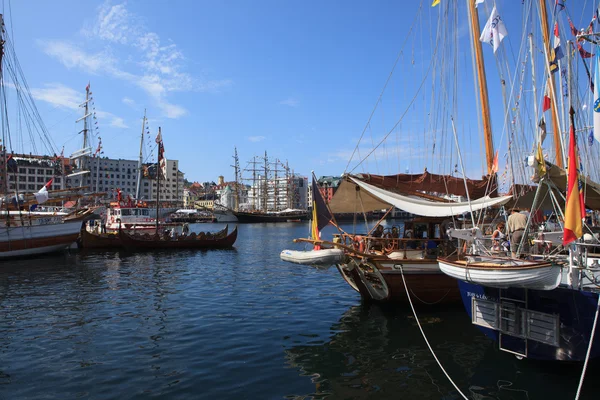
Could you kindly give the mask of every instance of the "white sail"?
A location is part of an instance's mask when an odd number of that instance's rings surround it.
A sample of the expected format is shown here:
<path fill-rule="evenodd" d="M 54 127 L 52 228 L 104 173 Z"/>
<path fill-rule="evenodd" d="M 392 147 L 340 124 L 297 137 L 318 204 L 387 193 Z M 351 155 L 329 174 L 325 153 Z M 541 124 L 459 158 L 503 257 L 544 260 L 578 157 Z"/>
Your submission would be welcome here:
<path fill-rule="evenodd" d="M 366 183 L 352 177 L 349 179 L 369 194 L 370 197 L 380 201 L 366 201 L 366 199 L 361 199 L 362 205 L 358 207 L 357 211 L 361 212 L 367 203 L 372 206 L 364 208 L 365 212 L 385 208 L 381 206 L 383 203 L 388 206 L 392 206 L 416 215 L 431 217 L 444 217 L 461 214 L 472 211 L 477 211 L 489 207 L 506 204 L 513 196 L 504 196 L 496 198 L 492 198 L 488 196 L 471 201 L 470 206 L 468 202 L 454 202 L 448 203 L 431 201 L 411 196 L 406 196 L 391 192 Z M 348 209 L 338 202 L 338 208 L 334 202 L 335 195 L 331 205 L 332 212 L 353 212 L 353 209 Z"/>

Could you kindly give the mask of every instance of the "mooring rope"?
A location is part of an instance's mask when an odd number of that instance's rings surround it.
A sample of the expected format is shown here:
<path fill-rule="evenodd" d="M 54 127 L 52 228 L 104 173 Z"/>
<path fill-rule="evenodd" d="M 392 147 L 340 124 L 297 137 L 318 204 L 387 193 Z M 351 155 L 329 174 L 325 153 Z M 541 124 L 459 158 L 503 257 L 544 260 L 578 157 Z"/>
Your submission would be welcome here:
<path fill-rule="evenodd" d="M 600 307 L 600 295 L 598 295 L 598 302 L 597 306 L 593 325 L 590 337 L 589 343 L 585 360 L 579 384 L 576 395 L 575 400 L 579 399 L 585 376 L 590 355 L 596 329 L 597 323 Z"/>
<path fill-rule="evenodd" d="M 409 303 L 418 326 L 423 338 L 436 362 L 444 374 L 450 382 L 462 397 L 466 400 L 468 400 L 468 398 L 457 386 L 443 367 L 441 363 L 434 352 L 424 332 L 420 323 L 411 299 L 411 297 L 404 277 L 402 264 L 400 267 L 403 282 Z"/>

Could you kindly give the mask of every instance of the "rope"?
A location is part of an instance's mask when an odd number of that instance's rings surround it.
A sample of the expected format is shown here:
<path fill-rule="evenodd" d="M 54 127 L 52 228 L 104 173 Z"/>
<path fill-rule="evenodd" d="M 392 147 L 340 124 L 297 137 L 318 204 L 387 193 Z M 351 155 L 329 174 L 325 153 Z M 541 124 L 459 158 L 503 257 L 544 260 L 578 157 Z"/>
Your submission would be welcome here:
<path fill-rule="evenodd" d="M 575 398 L 575 400 L 579 399 L 585 376 L 590 355 L 596 328 L 600 307 L 600 295 L 598 295 L 598 302 L 597 306 L 593 325 L 590 337 L 589 343 L 585 360 L 579 384 Z"/>
<path fill-rule="evenodd" d="M 414 307 L 412 302 L 408 288 L 404 277 L 402 264 L 400 265 L 400 269 L 402 277 L 403 282 L 409 303 L 418 326 L 423 338 L 429 349 L 432 355 L 440 368 L 449 381 L 463 398 L 466 400 L 468 400 L 468 398 L 458 387 L 450 377 L 435 354 L 428 340 L 427 339 L 425 334 L 420 323 Z"/>

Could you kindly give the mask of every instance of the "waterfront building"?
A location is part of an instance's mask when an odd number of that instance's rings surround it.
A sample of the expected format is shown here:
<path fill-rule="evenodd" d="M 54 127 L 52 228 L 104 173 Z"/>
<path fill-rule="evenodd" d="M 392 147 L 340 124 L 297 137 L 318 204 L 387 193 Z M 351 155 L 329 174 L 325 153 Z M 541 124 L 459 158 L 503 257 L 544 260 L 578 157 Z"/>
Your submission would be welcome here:
<path fill-rule="evenodd" d="M 2 150 L 0 165 L 0 190 L 3 192 L 11 191 L 28 192 L 36 192 L 52 179 L 50 190 L 58 190 L 62 188 L 63 183 L 63 169 L 70 172 L 70 167 L 68 161 L 65 167 L 61 164 L 66 162 L 58 156 L 47 156 L 28 154 L 12 154 L 8 155 Z"/>

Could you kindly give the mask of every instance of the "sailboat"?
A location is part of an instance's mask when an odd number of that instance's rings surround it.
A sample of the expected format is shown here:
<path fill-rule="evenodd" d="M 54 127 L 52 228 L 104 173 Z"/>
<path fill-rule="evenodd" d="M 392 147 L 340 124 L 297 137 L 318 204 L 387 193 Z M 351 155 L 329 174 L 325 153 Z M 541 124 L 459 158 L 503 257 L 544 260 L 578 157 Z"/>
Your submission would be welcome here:
<path fill-rule="evenodd" d="M 9 148 L 2 146 L 2 178 L 6 191 L 0 198 L 0 259 L 50 253 L 66 249 L 76 240 L 82 223 L 90 214 L 90 210 L 68 212 L 42 211 L 42 205 L 62 202 L 67 196 L 80 197 L 80 190 L 50 190 L 53 177 L 37 192 L 25 193 L 20 190 L 21 185 L 17 185 L 19 172 L 17 158 L 12 148 L 13 141 L 9 139 L 11 135 L 8 120 L 2 123 L 2 144 L 8 144 Z M 7 100 L 6 91 L 14 88 L 20 95 L 19 106 L 24 108 L 18 115 L 34 116 L 23 126 L 32 127 L 44 136 L 39 143 L 50 144 L 47 130 L 43 124 L 29 92 L 20 68 L 14 68 L 18 63 L 12 42 L 5 29 L 4 18 L 0 14 L 0 77 L 2 102 Z M 12 113 L 4 112 L 3 120 Z M 10 85 L 6 83 L 8 79 L 14 82 Z M 2 107 L 6 111 L 7 103 Z M 14 182 L 11 187 L 8 182 Z M 9 64 L 11 68 L 4 68 Z"/>
<path fill-rule="evenodd" d="M 257 168 L 257 157 L 254 157 L 251 163 L 252 167 L 249 171 L 252 175 L 251 184 L 248 195 L 248 203 L 244 205 L 240 204 L 240 190 L 241 186 L 239 172 L 239 163 L 237 159 L 237 148 L 235 154 L 235 162 L 236 180 L 235 189 L 236 203 L 232 213 L 240 223 L 285 222 L 308 221 L 308 211 L 296 208 L 294 199 L 296 190 L 294 182 L 297 178 L 287 165 L 282 165 L 278 160 L 274 163 L 270 163 L 266 151 L 263 159 L 263 168 Z M 285 174 L 278 174 L 278 172 L 285 172 Z"/>
<path fill-rule="evenodd" d="M 598 185 L 587 178 L 581 179 L 578 169 L 582 164 L 578 153 L 575 104 L 577 91 L 573 78 L 571 55 L 576 46 L 584 62 L 588 53 L 583 49 L 581 41 L 587 40 L 597 44 L 598 34 L 589 33 L 596 25 L 596 16 L 585 31 L 578 31 L 569 19 L 572 34 L 577 34 L 575 44 L 567 43 L 567 60 L 560 61 L 556 54 L 560 42 L 555 39 L 554 48 L 550 48 L 546 4 L 540 0 L 539 7 L 544 44 L 545 63 L 548 79 L 548 108 L 552 114 L 557 164 L 547 162 L 541 150 L 542 139 L 538 138 L 538 148 L 531 164 L 536 170 L 534 177 L 538 184 L 532 204 L 532 214 L 543 198 L 548 198 L 564 223 L 564 230 L 559 232 L 539 232 L 540 241 L 551 250 L 538 255 L 527 255 L 523 258 L 498 259 L 481 257 L 489 268 L 485 271 L 474 262 L 460 266 L 446 259 L 440 259 L 440 266 L 443 271 L 457 278 L 464 304 L 473 324 L 489 337 L 496 341 L 500 349 L 521 358 L 558 361 L 579 361 L 587 364 L 588 360 L 600 356 L 600 337 L 597 326 L 600 307 L 599 268 L 600 255 L 592 253 L 599 244 L 589 226 L 587 243 L 580 239 L 583 235 L 585 208 L 600 210 Z M 563 147 L 559 113 L 560 107 L 555 95 L 554 77 L 549 70 L 553 64 L 566 69 L 566 90 L 568 94 L 568 170 L 563 169 Z M 553 20 L 561 19 L 560 7 L 553 9 Z M 554 31 L 555 38 L 559 37 L 559 25 L 557 20 Z M 524 236 L 526 240 L 532 219 L 530 217 Z M 600 74 L 596 72 L 595 85 L 599 84 Z M 596 90 L 593 99 L 597 104 L 599 96 Z M 469 256 L 473 262 L 478 256 Z M 522 251 L 519 245 L 517 255 Z M 596 69 L 600 67 L 596 59 Z M 581 188 L 585 187 L 585 196 Z"/>

